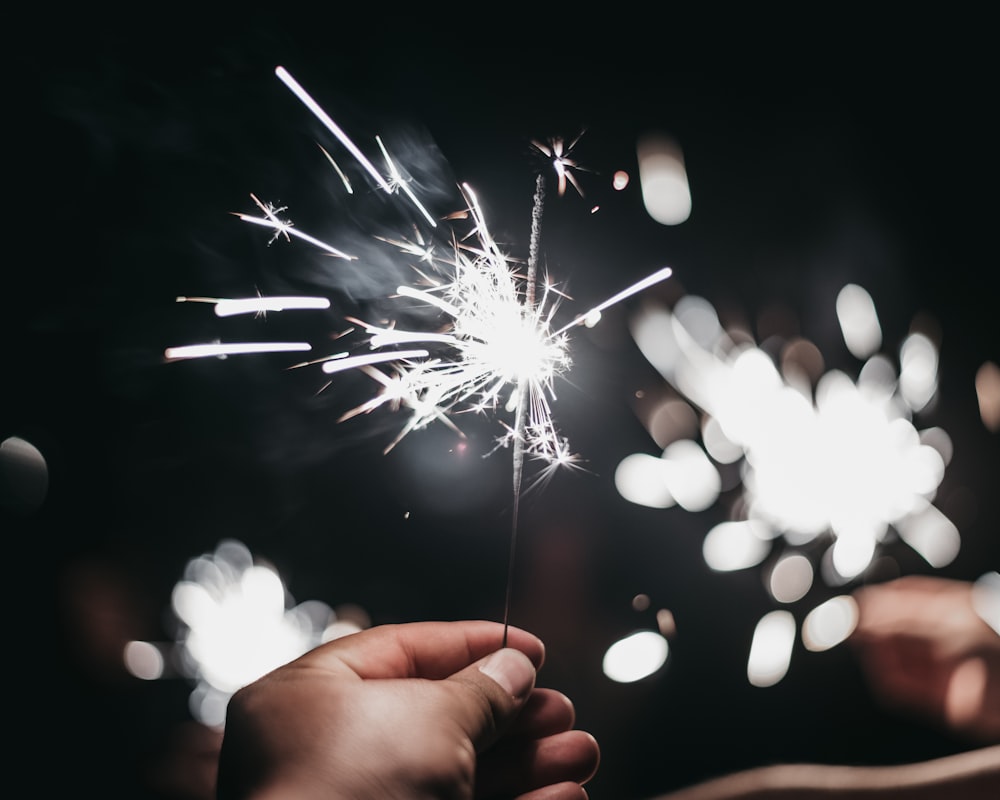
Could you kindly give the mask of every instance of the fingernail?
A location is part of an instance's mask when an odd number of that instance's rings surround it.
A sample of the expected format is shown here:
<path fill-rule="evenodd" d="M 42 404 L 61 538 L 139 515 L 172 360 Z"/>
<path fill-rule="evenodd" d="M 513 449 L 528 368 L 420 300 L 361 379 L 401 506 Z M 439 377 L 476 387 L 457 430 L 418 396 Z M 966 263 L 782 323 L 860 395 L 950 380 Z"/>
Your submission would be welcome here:
<path fill-rule="evenodd" d="M 528 693 L 534 684 L 536 672 L 534 666 L 528 657 L 519 651 L 511 648 L 506 648 L 493 653 L 482 661 L 479 666 L 479 670 L 496 682 L 509 694 L 515 698 L 519 698 Z"/>

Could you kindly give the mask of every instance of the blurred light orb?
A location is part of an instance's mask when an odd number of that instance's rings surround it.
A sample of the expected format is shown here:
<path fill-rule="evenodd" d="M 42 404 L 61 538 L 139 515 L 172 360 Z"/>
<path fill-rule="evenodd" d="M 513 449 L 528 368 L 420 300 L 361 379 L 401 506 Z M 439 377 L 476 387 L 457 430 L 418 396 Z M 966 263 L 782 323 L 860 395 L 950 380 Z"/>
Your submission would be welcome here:
<path fill-rule="evenodd" d="M 882 345 L 882 332 L 874 302 L 867 290 L 857 284 L 847 284 L 839 292 L 836 299 L 836 311 L 845 343 L 852 354 L 859 359 L 864 359 L 876 352 Z"/>
<path fill-rule="evenodd" d="M 877 540 L 866 532 L 862 531 L 855 535 L 839 535 L 831 546 L 831 562 L 838 575 L 846 579 L 851 579 L 857 576 L 867 568 L 874 556 Z"/>
<path fill-rule="evenodd" d="M 714 417 L 707 417 L 702 426 L 701 435 L 706 451 L 718 464 L 732 464 L 738 462 L 745 454 L 741 446 L 726 435 L 718 419 Z"/>
<path fill-rule="evenodd" d="M 669 609 L 664 608 L 657 610 L 656 615 L 657 626 L 661 635 L 668 639 L 668 640 L 676 635 L 677 631 L 677 627 L 675 618 L 673 614 Z"/>
<path fill-rule="evenodd" d="M 758 621 L 753 635 L 747 667 L 748 682 L 757 687 L 768 687 L 780 682 L 786 674 L 789 666 L 796 630 L 796 622 L 790 611 L 778 610 L 767 613 Z"/>
<path fill-rule="evenodd" d="M 679 439 L 689 439 L 698 435 L 699 429 L 699 423 L 697 413 L 691 405 L 683 400 L 672 398 L 659 403 L 649 414 L 646 423 L 647 430 L 655 443 L 662 448 Z"/>
<path fill-rule="evenodd" d="M 615 471 L 614 480 L 617 491 L 625 499 L 635 504 L 651 508 L 668 508 L 677 504 L 667 486 L 666 477 L 667 464 L 660 458 L 646 453 L 635 453 L 627 456 L 619 463 Z"/>
<path fill-rule="evenodd" d="M 155 680 L 163 677 L 165 666 L 165 660 L 163 654 L 157 646 L 149 642 L 137 641 L 131 641 L 126 646 L 124 652 L 124 660 L 127 671 L 134 676 L 142 680 Z"/>
<path fill-rule="evenodd" d="M 189 709 L 193 717 L 203 725 L 218 729 L 224 728 L 229 695 L 215 691 L 207 685 L 198 685 L 188 698 Z"/>
<path fill-rule="evenodd" d="M 924 500 L 917 504 L 915 510 L 896 522 L 895 527 L 903 541 L 924 558 L 932 567 L 940 568 L 948 565 L 956 558 L 960 549 L 961 539 L 957 526 L 930 502 Z"/>
<path fill-rule="evenodd" d="M 802 338 L 794 338 L 781 351 L 781 371 L 788 383 L 793 386 L 800 377 L 810 386 L 814 385 L 824 372 L 825 361 L 821 352 L 815 344 Z"/>
<path fill-rule="evenodd" d="M 718 498 L 721 488 L 721 477 L 699 444 L 689 439 L 684 439 L 672 443 L 666 447 L 661 457 L 665 464 L 664 477 L 668 489 L 678 505 L 690 512 L 697 512 L 710 507 Z"/>
<path fill-rule="evenodd" d="M 49 481 L 48 465 L 40 450 L 30 442 L 18 436 L 11 436 L 0 442 L 0 505 L 20 514 L 29 514 L 35 512 L 44 502 L 48 491 Z"/>
<path fill-rule="evenodd" d="M 677 225 L 689 219 L 692 205 L 688 179 L 681 149 L 672 138 L 658 134 L 648 134 L 641 137 L 637 145 L 639 176 L 643 201 L 647 212 L 653 220 L 664 225 Z"/>
<path fill-rule="evenodd" d="M 619 191 L 624 190 L 629 185 L 630 179 L 629 173 L 621 169 L 614 172 L 612 179 L 612 186 L 614 190 Z"/>
<path fill-rule="evenodd" d="M 612 680 L 621 683 L 632 683 L 647 677 L 659 670 L 667 660 L 669 649 L 667 641 L 660 633 L 648 630 L 634 632 L 612 644 L 605 653 L 602 664 L 605 675 Z"/>
<path fill-rule="evenodd" d="M 771 538 L 761 534 L 764 527 L 751 520 L 721 522 L 709 530 L 703 541 L 702 548 L 704 560 L 711 569 L 718 571 L 731 571 L 744 569 L 759 564 L 771 550 L 772 544 Z"/>
<path fill-rule="evenodd" d="M 915 333 L 908 336 L 901 347 L 899 385 L 900 394 L 913 411 L 918 412 L 924 409 L 937 392 L 939 358 L 937 349 L 933 342 L 925 334 Z"/>
<path fill-rule="evenodd" d="M 814 571 L 811 561 L 804 555 L 797 553 L 792 553 L 779 559 L 772 568 L 769 578 L 768 587 L 770 594 L 776 601 L 787 604 L 796 602 L 807 594 L 813 583 Z"/>
<path fill-rule="evenodd" d="M 806 649 L 813 652 L 825 651 L 847 639 L 857 626 L 859 611 L 856 601 L 849 595 L 839 595 L 825 601 L 810 611 L 803 620 L 801 638 Z"/>

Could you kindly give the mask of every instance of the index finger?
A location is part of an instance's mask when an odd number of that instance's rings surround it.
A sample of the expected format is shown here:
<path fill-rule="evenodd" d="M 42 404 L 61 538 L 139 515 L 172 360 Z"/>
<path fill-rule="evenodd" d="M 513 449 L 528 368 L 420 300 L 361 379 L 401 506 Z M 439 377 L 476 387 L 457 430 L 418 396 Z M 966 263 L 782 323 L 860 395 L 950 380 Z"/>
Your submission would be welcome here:
<path fill-rule="evenodd" d="M 303 658 L 316 665 L 335 668 L 338 663 L 347 666 L 360 677 L 368 679 L 397 678 L 443 679 L 502 647 L 503 624 L 482 620 L 464 621 L 431 621 L 382 625 L 334 640 L 313 650 Z M 538 637 L 519 628 L 509 627 L 507 646 L 525 653 L 538 670 L 544 661 L 544 645 Z"/>

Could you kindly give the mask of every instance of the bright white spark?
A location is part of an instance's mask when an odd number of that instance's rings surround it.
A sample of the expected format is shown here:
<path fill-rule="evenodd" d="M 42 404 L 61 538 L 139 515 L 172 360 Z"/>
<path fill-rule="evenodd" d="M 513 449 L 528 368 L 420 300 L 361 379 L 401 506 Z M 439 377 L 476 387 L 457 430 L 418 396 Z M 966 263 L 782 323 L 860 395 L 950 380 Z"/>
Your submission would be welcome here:
<path fill-rule="evenodd" d="M 420 212 L 426 220 L 432 227 L 436 227 L 437 223 L 413 192 L 409 185 L 409 182 L 403 177 L 395 163 L 391 158 L 380 137 L 376 136 L 376 141 L 382 153 L 390 174 L 389 186 L 390 190 L 401 189 Z"/>
<path fill-rule="evenodd" d="M 353 188 L 349 179 L 326 149 L 320 145 L 319 148 L 323 153 L 341 180 L 348 194 L 353 194 Z"/>
<path fill-rule="evenodd" d="M 348 260 L 354 260 L 358 257 L 346 253 L 321 240 L 299 230 L 289 221 L 279 219 L 276 215 L 281 209 L 275 209 L 268 204 L 269 213 L 263 217 L 258 217 L 243 213 L 235 212 L 235 215 L 243 221 L 275 229 L 275 234 L 272 238 L 272 242 L 279 236 L 283 235 L 287 241 L 289 234 L 310 243 L 324 250 L 334 256 Z M 256 197 L 251 195 L 258 204 Z"/>
<path fill-rule="evenodd" d="M 257 315 L 262 315 L 269 311 L 321 309 L 326 309 L 330 307 L 329 298 L 317 297 L 289 296 L 275 296 L 233 299 L 229 298 L 189 297 L 181 296 L 176 298 L 178 302 L 202 302 L 215 304 L 215 314 L 220 317 L 225 317 L 251 313 Z"/>
<path fill-rule="evenodd" d="M 169 347 L 164 350 L 164 357 L 169 360 L 177 360 L 216 356 L 223 357 L 229 355 L 286 352 L 298 352 L 311 350 L 311 344 L 300 342 L 255 342 L 253 343 L 219 343 Z"/>
<path fill-rule="evenodd" d="M 429 352 L 425 350 L 412 350 L 408 351 L 396 351 L 348 357 L 344 354 L 339 354 L 333 358 L 337 360 L 326 360 L 322 368 L 325 373 L 334 373 L 382 362 L 397 361 L 405 361 L 406 359 L 426 357 Z"/>
<path fill-rule="evenodd" d="M 400 296 L 416 299 L 436 309 L 448 318 L 445 327 L 429 331 L 402 330 L 361 323 L 370 337 L 369 345 L 374 349 L 404 344 L 423 343 L 445 349 L 448 356 L 395 365 L 398 376 L 392 382 L 396 400 L 414 411 L 407 428 L 418 429 L 457 410 L 488 412 L 501 408 L 512 409 L 513 390 L 523 379 L 529 394 L 529 420 L 524 433 L 527 454 L 549 461 L 564 459 L 563 445 L 552 420 L 549 399 L 554 397 L 554 380 L 571 366 L 566 331 L 552 331 L 551 318 L 555 303 L 549 303 L 554 292 L 545 291 L 532 309 L 525 306 L 521 282 L 512 265 L 490 235 L 473 192 L 465 187 L 477 238 L 477 247 L 455 246 L 449 267 L 451 280 L 425 289 L 403 286 L 396 290 Z M 509 441 L 514 433 L 509 430 L 503 441 Z"/>

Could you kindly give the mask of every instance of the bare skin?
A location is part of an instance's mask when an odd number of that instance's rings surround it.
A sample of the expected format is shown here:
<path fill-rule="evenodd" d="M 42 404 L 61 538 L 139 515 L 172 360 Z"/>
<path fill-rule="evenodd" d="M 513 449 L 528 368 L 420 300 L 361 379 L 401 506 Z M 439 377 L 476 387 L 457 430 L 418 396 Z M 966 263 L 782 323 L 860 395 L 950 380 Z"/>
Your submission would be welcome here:
<path fill-rule="evenodd" d="M 559 692 L 535 687 L 536 675 L 544 660 L 543 642 L 525 631 L 510 628 L 507 648 L 499 651 L 503 626 L 490 622 L 425 622 L 377 627 L 325 644 L 240 690 L 231 700 L 219 764 L 219 800 L 284 798 L 338 800 L 482 800 L 499 797 L 523 800 L 586 800 L 583 784 L 593 776 L 599 761 L 598 743 L 587 733 L 573 729 L 575 713 L 572 703 Z"/>
<path fill-rule="evenodd" d="M 859 606 L 859 620 L 852 642 L 875 698 L 892 709 L 962 735 L 975 743 L 1000 743 L 1000 637 L 974 610 L 971 583 L 928 576 L 908 576 L 883 584 L 866 587 L 854 593 Z"/>

